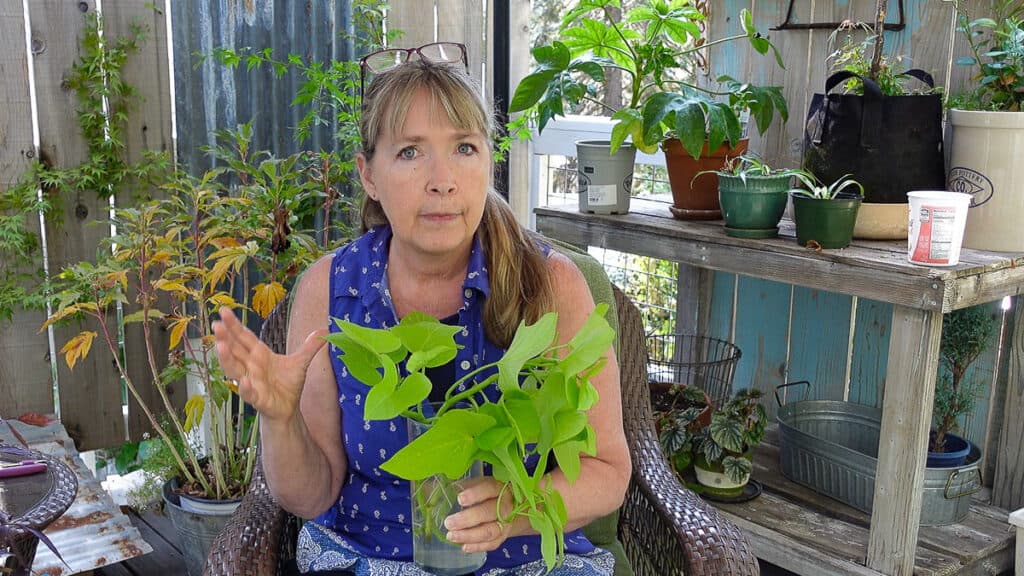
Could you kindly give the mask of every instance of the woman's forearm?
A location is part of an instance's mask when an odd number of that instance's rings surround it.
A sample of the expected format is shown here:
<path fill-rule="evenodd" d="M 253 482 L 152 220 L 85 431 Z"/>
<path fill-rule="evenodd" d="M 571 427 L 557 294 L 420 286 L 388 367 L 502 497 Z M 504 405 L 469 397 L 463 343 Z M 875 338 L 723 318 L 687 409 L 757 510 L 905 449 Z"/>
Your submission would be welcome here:
<path fill-rule="evenodd" d="M 344 470 L 335 479 L 326 455 L 312 439 L 302 416 L 297 413 L 295 417 L 283 422 L 270 422 L 261 418 L 262 462 L 266 479 L 272 495 L 283 508 L 300 517 L 308 519 L 313 518 L 327 510 L 336 500 Z"/>

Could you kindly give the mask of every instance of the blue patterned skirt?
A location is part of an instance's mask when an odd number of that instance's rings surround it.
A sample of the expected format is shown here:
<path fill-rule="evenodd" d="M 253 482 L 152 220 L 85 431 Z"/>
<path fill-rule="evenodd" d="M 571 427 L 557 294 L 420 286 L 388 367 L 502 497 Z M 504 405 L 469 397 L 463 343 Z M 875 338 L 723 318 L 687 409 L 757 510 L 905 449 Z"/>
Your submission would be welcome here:
<path fill-rule="evenodd" d="M 299 534 L 295 560 L 301 573 L 331 570 L 348 570 L 359 576 L 433 576 L 414 563 L 364 556 L 347 543 L 337 532 L 313 522 L 306 522 Z M 596 547 L 592 553 L 581 555 L 567 554 L 562 564 L 547 575 L 552 576 L 611 576 L 614 569 L 614 558 L 611 553 Z M 477 576 L 544 576 L 546 572 L 543 561 L 537 561 L 512 568 L 502 568 L 482 569 L 477 572 Z"/>

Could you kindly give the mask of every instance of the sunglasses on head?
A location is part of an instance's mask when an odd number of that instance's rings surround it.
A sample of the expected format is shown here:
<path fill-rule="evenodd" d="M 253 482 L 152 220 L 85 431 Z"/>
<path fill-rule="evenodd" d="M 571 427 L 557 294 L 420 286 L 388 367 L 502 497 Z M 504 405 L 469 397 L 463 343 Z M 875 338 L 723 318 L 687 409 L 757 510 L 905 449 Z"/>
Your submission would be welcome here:
<path fill-rule="evenodd" d="M 434 63 L 461 63 L 468 67 L 467 49 L 464 44 L 453 42 L 434 42 L 415 48 L 390 48 L 376 51 L 365 56 L 360 61 L 360 73 L 361 89 L 360 94 L 364 93 L 366 73 L 377 74 L 394 68 L 410 60 L 414 55 L 427 62 Z"/>

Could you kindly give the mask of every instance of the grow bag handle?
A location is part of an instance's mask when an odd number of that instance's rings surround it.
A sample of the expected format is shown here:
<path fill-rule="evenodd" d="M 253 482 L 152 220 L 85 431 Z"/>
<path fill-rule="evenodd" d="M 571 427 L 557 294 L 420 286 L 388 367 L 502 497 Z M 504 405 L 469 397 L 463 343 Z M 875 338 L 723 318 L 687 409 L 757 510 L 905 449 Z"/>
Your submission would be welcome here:
<path fill-rule="evenodd" d="M 883 128 L 882 123 L 882 103 L 883 95 L 879 86 L 874 80 L 846 70 L 841 70 L 826 78 L 825 89 L 826 96 L 841 83 L 854 78 L 861 80 L 864 87 L 861 132 L 861 146 L 865 148 L 875 148 L 880 139 Z M 910 69 L 899 75 L 914 78 L 927 85 L 929 89 L 934 88 L 934 80 L 931 74 L 921 69 Z M 828 124 L 829 107 L 826 102 L 824 112 L 825 116 L 814 138 L 815 144 L 820 144 L 823 138 L 823 133 Z"/>
<path fill-rule="evenodd" d="M 954 470 L 948 477 L 946 483 L 943 494 L 945 499 L 950 500 L 957 499 L 975 494 L 981 490 L 983 484 L 981 472 L 976 464 L 969 467 Z M 962 479 L 954 484 L 954 480 L 961 475 L 965 475 L 967 479 Z"/>
<path fill-rule="evenodd" d="M 810 382 L 806 380 L 790 382 L 776 386 L 774 392 L 777 403 L 780 408 L 784 405 L 780 397 L 779 392 L 781 390 L 788 387 L 802 384 L 807 386 L 804 393 L 804 399 L 806 400 L 812 387 Z"/>

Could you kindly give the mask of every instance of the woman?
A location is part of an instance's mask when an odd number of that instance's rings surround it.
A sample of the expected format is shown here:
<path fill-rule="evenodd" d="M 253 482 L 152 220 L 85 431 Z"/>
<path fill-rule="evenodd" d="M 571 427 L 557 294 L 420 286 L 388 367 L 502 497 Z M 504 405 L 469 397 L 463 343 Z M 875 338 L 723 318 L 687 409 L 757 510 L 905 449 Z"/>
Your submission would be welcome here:
<path fill-rule="evenodd" d="M 556 310 L 561 344 L 574 335 L 595 306 L 583 276 L 567 258 L 553 251 L 517 224 L 508 206 L 490 187 L 492 118 L 471 79 L 461 67 L 428 61 L 422 56 L 378 74 L 365 92 L 360 130 L 364 147 L 356 160 L 365 192 L 362 236 L 311 266 L 297 287 L 291 311 L 287 355 L 275 355 L 225 309 L 216 328 L 217 348 L 226 376 L 238 379 L 241 396 L 261 413 L 263 464 L 272 494 L 284 508 L 308 521 L 300 534 L 297 560 L 301 571 L 347 568 L 357 574 L 422 574 L 411 562 L 409 484 L 379 470 L 379 465 L 407 442 L 405 427 L 400 421 L 366 422 L 360 401 L 368 388 L 352 378 L 321 340 L 331 316 L 374 327 L 391 327 L 411 311 L 420 311 L 466 328 L 456 338 L 463 348 L 440 381 L 451 382 L 481 365 L 500 359 L 520 321 L 535 322 L 545 311 Z M 592 380 L 601 398 L 588 414 L 597 438 L 596 457 L 582 457 L 580 477 L 570 486 L 557 468 L 549 474 L 565 500 L 568 516 L 564 574 L 609 574 L 611 555 L 590 545 L 577 529 L 621 506 L 630 473 L 630 462 L 622 427 L 618 366 L 610 349 L 606 367 Z M 524 517 L 504 525 L 496 519 L 496 502 L 502 485 L 490 478 L 465 489 L 458 497 L 464 509 L 445 520 L 449 538 L 468 552 L 489 552 L 481 575 L 544 573 L 538 537 Z"/>

